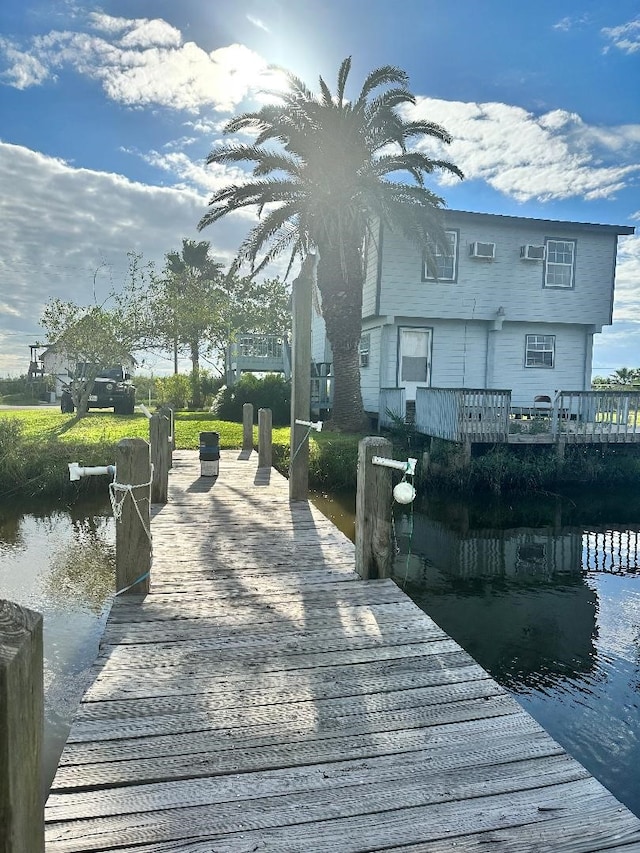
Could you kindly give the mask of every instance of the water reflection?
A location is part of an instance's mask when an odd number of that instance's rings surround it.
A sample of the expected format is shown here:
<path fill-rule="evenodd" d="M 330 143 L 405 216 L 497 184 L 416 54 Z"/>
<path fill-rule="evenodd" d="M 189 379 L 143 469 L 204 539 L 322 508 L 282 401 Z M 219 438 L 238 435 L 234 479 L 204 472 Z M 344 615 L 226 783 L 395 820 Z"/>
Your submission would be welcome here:
<path fill-rule="evenodd" d="M 588 503 L 575 498 L 567 502 L 557 499 L 539 503 L 532 515 L 536 522 L 527 524 L 522 505 L 481 506 L 429 502 L 396 518 L 398 547 L 393 576 L 412 598 L 525 706 L 558 741 L 636 813 L 640 815 L 640 792 L 636 783 L 636 769 L 640 761 L 640 580 L 637 576 L 640 523 L 613 524 L 616 500 L 608 511 L 601 501 L 596 515 Z"/>
<path fill-rule="evenodd" d="M 87 684 L 89 668 L 97 656 L 98 642 L 103 630 L 114 582 L 114 531 L 108 501 L 101 499 L 70 506 L 62 506 L 48 502 L 31 502 L 28 507 L 0 505 L 0 596 L 43 613 L 44 638 L 45 736 L 44 774 L 46 787 L 50 785 L 77 704 Z"/>

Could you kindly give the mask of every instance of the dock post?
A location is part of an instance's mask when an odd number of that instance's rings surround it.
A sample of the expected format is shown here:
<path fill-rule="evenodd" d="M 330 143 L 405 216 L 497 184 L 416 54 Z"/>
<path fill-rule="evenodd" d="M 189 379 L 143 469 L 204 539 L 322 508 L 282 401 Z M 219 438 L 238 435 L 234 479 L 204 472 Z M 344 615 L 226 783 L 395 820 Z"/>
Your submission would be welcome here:
<path fill-rule="evenodd" d="M 309 445 L 306 427 L 296 423 L 297 420 L 308 420 L 310 416 L 311 399 L 311 325 L 313 285 L 316 256 L 309 254 L 304 260 L 298 277 L 294 280 L 292 288 L 292 337 L 293 345 L 291 414 L 289 484 L 289 497 L 291 501 L 306 501 L 308 497 L 309 470 Z"/>
<path fill-rule="evenodd" d="M 172 455 L 176 448 L 175 439 L 175 420 L 174 411 L 171 406 L 162 406 L 159 410 L 159 414 L 166 416 L 169 421 L 169 458 L 168 467 L 170 471 L 173 466 L 173 462 Z"/>
<path fill-rule="evenodd" d="M 118 442 L 116 450 L 116 475 L 115 492 L 120 517 L 116 524 L 116 590 L 138 593 L 147 593 L 149 589 L 149 576 L 151 565 L 150 502 L 151 473 L 150 468 L 150 445 L 142 438 L 127 438 Z"/>
<path fill-rule="evenodd" d="M 364 579 L 388 577 L 392 567 L 391 516 L 392 486 L 392 473 L 390 469 L 373 465 L 372 460 L 374 456 L 392 457 L 392 445 L 390 441 L 379 436 L 371 436 L 360 440 L 358 448 L 355 541 L 355 570 Z"/>
<path fill-rule="evenodd" d="M 171 451 L 170 446 L 170 420 L 163 410 L 151 416 L 149 423 L 149 433 L 152 470 L 151 503 L 166 504 L 168 495 L 168 473 L 170 466 Z"/>
<path fill-rule="evenodd" d="M 259 408 L 258 413 L 258 468 L 272 468 L 272 410 L 268 408 Z"/>
<path fill-rule="evenodd" d="M 5 600 L 0 600 L 0 848 L 3 853 L 44 853 L 44 793 L 42 787 L 42 749 L 44 720 L 43 703 L 43 668 L 42 615 Z"/>
<path fill-rule="evenodd" d="M 243 438 L 242 449 L 245 451 L 253 451 L 253 404 L 249 403 L 243 403 Z"/>

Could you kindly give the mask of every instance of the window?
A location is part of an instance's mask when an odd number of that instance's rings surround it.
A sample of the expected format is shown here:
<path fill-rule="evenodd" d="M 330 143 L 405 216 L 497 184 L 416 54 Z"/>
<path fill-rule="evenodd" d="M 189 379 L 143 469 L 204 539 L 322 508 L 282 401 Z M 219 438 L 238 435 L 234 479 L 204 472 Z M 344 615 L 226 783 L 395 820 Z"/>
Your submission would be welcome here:
<path fill-rule="evenodd" d="M 362 334 L 359 345 L 360 368 L 365 368 L 369 366 L 370 344 L 370 333 Z"/>
<path fill-rule="evenodd" d="M 555 359 L 555 335 L 542 335 L 532 334 L 526 336 L 525 367 L 553 368 Z"/>
<path fill-rule="evenodd" d="M 455 231 L 446 231 L 445 236 L 448 244 L 445 250 L 434 241 L 429 240 L 429 251 L 432 256 L 435 263 L 437 276 L 437 281 L 455 281 L 457 277 L 457 261 L 458 233 Z M 423 262 L 423 280 L 428 280 L 435 281 L 436 277 L 431 273 L 426 257 Z"/>
<path fill-rule="evenodd" d="M 545 274 L 544 283 L 545 287 L 559 287 L 570 288 L 574 286 L 575 241 L 567 240 L 546 240 L 546 247 Z"/>

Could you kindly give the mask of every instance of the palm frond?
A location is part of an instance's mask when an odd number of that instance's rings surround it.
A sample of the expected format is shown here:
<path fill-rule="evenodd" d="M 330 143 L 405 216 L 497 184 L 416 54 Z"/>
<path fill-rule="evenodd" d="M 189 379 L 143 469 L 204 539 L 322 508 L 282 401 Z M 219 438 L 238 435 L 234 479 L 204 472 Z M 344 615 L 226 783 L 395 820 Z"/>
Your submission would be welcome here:
<path fill-rule="evenodd" d="M 347 80 L 350 72 L 352 59 L 348 57 L 342 61 L 338 74 L 336 96 L 339 109 L 342 109 L 344 104 L 344 98 Z"/>
<path fill-rule="evenodd" d="M 360 109 L 364 105 L 372 91 L 383 85 L 398 84 L 402 86 L 407 86 L 409 81 L 408 75 L 400 68 L 388 65 L 375 69 L 369 73 L 364 82 L 356 104 L 356 109 Z"/>

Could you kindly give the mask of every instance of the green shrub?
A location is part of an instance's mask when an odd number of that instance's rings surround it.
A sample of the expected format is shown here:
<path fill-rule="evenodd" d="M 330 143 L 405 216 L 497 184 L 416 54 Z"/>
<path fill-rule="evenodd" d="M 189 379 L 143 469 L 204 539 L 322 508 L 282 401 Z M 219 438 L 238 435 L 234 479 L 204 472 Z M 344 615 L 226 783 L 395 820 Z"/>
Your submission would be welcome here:
<path fill-rule="evenodd" d="M 182 409 L 186 408 L 191 395 L 191 384 L 188 376 L 181 374 L 176 374 L 165 377 L 158 377 L 155 381 L 155 386 L 156 398 L 159 405 L 168 405 L 175 409 Z"/>
<path fill-rule="evenodd" d="M 235 385 L 222 388 L 215 397 L 211 409 L 212 413 L 220 420 L 242 422 L 243 413 L 242 409 L 245 403 L 252 403 L 254 407 L 254 422 L 257 418 L 257 412 L 259 408 L 270 408 L 272 412 L 272 421 L 274 425 L 282 426 L 290 423 L 291 383 L 278 374 L 270 374 L 261 379 L 251 374 L 244 374 Z"/>

